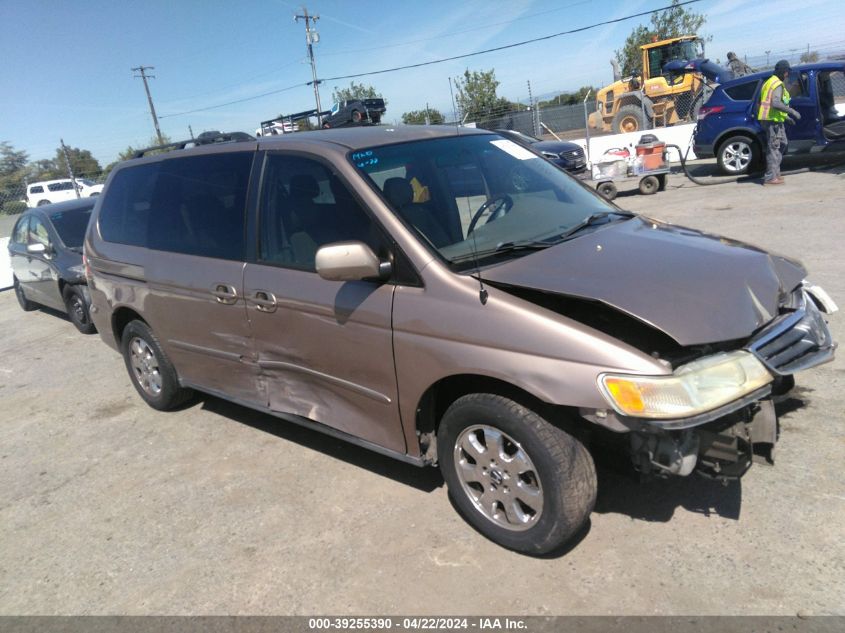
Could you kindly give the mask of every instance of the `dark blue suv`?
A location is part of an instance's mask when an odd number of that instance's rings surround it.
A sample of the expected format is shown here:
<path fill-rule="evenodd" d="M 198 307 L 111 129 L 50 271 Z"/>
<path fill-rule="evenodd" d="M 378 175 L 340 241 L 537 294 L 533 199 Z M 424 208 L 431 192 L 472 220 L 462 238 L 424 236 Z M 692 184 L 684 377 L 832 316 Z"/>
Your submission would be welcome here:
<path fill-rule="evenodd" d="M 732 80 L 718 86 L 700 111 L 694 137 L 694 152 L 698 158 L 716 157 L 720 169 L 725 173 L 733 175 L 743 174 L 762 165 L 764 157 L 765 135 L 756 117 L 761 84 L 773 73 L 766 71 Z M 801 65 L 791 68 L 786 87 L 791 96 L 790 106 L 800 112 L 801 118 L 795 125 L 785 125 L 789 141 L 788 154 L 827 151 L 845 151 L 845 62 L 837 61 Z"/>

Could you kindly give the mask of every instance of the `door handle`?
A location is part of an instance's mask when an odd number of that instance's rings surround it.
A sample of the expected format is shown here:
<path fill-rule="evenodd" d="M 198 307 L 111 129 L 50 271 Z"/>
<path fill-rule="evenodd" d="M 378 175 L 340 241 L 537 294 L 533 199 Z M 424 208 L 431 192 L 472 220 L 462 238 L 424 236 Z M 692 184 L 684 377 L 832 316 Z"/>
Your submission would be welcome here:
<path fill-rule="evenodd" d="M 237 302 L 238 296 L 236 288 L 230 285 L 220 283 L 214 285 L 211 289 L 211 294 L 215 297 L 217 302 L 222 304 L 229 305 L 235 304 Z"/>
<path fill-rule="evenodd" d="M 252 297 L 252 301 L 256 306 L 257 310 L 269 313 L 275 312 L 277 305 L 277 301 L 275 295 L 269 291 L 257 290 Z"/>

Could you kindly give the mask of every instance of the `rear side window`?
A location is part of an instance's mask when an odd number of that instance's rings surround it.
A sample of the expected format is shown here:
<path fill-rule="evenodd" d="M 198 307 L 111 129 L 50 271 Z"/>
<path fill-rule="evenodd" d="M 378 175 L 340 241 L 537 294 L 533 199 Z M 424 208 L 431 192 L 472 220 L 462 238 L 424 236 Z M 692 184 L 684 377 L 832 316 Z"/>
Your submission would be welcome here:
<path fill-rule="evenodd" d="M 34 186 L 30 187 L 30 194 L 43 193 L 44 191 L 43 186 L 37 185 L 39 186 Z"/>
<path fill-rule="evenodd" d="M 99 224 L 102 237 L 108 241 L 147 247 L 151 249 L 217 258 L 239 260 L 244 258 L 244 225 L 246 198 L 253 152 L 239 152 L 169 159 L 120 171 L 109 186 L 100 214 Z"/>
<path fill-rule="evenodd" d="M 732 86 L 724 90 L 728 97 L 735 101 L 750 101 L 756 96 L 758 81 L 751 81 Z"/>
<path fill-rule="evenodd" d="M 52 192 L 60 191 L 73 190 L 73 183 L 69 181 L 65 181 L 67 182 L 62 182 L 52 183 L 48 185 L 48 189 Z"/>

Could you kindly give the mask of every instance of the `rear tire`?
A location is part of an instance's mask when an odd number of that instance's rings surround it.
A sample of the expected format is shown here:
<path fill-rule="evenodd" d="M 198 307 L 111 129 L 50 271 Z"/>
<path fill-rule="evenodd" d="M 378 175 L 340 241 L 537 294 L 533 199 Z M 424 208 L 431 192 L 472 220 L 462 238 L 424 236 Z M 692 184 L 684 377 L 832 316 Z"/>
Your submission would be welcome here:
<path fill-rule="evenodd" d="M 79 331 L 84 334 L 92 334 L 96 333 L 96 328 L 90 317 L 90 307 L 83 292 L 76 286 L 70 285 L 65 287 L 63 295 L 67 312 L 70 320 Z"/>
<path fill-rule="evenodd" d="M 743 135 L 736 135 L 728 138 L 720 144 L 716 154 L 718 166 L 724 174 L 735 176 L 743 175 L 758 167 L 761 159 L 761 149 L 756 140 Z"/>
<path fill-rule="evenodd" d="M 471 394 L 457 399 L 445 413 L 437 433 L 437 442 L 440 467 L 451 497 L 466 520 L 487 538 L 511 550 L 538 555 L 557 549 L 573 537 L 586 522 L 595 504 L 597 483 L 593 459 L 581 442 L 548 422 L 536 413 L 507 398 L 491 394 Z"/>
<path fill-rule="evenodd" d="M 50 202 L 49 200 L 42 200 L 37 203 L 38 208 L 39 207 L 44 206 L 51 203 Z"/>
<path fill-rule="evenodd" d="M 155 409 L 164 411 L 173 409 L 188 401 L 193 395 L 193 391 L 181 387 L 174 367 L 162 348 L 157 338 L 147 324 L 139 320 L 133 320 L 125 327 L 121 339 L 121 346 L 126 367 L 135 388 L 148 405 Z"/>
<path fill-rule="evenodd" d="M 13 277 L 13 283 L 14 289 L 17 300 L 22 310 L 28 312 L 37 309 L 37 305 L 26 298 L 24 291 L 16 277 Z"/>
<path fill-rule="evenodd" d="M 351 114 L 351 120 L 356 123 L 360 123 L 362 121 L 363 117 L 361 112 L 357 110 L 353 110 Z"/>

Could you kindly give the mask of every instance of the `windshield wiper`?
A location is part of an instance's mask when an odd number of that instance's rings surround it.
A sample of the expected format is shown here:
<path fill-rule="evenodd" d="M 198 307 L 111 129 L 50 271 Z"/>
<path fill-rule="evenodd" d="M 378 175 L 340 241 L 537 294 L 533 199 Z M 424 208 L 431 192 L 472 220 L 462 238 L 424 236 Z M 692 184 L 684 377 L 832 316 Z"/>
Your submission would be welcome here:
<path fill-rule="evenodd" d="M 534 240 L 524 240 L 522 241 L 513 241 L 501 242 L 494 248 L 470 252 L 466 254 L 452 259 L 453 262 L 457 262 L 464 261 L 469 259 L 485 257 L 492 255 L 496 255 L 523 250 L 540 250 L 554 245 L 554 242 Z"/>
<path fill-rule="evenodd" d="M 593 213 L 586 217 L 578 223 L 574 225 L 558 236 L 553 243 L 559 243 L 569 238 L 575 234 L 586 228 L 600 223 L 600 221 L 605 219 L 612 215 L 618 215 L 627 218 L 634 217 L 635 214 L 619 211 L 603 211 Z"/>

